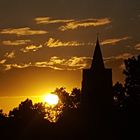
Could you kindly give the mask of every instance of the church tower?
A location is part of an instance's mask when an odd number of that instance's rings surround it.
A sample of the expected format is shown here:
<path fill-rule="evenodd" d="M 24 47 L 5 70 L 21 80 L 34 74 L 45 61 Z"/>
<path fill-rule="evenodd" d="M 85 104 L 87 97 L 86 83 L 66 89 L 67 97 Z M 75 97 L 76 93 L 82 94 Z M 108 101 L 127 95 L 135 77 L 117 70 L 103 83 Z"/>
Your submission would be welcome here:
<path fill-rule="evenodd" d="M 101 122 L 106 120 L 108 118 L 110 111 L 111 113 L 112 103 L 112 69 L 109 69 L 105 68 L 99 42 L 98 37 L 97 40 L 93 57 L 92 63 L 90 68 L 88 69 L 84 69 L 83 72 L 82 91 L 82 99 L 81 104 L 82 102 L 82 107 L 85 111 L 91 118 L 92 119 L 94 118 L 97 122 Z M 93 116 L 91 115 L 94 114 Z"/>

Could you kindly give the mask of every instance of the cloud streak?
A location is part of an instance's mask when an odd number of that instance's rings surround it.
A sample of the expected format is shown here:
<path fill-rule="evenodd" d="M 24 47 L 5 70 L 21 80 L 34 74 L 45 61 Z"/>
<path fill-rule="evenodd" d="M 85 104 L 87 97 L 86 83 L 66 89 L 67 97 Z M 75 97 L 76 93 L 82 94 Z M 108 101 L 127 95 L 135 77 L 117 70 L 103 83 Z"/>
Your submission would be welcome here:
<path fill-rule="evenodd" d="M 102 45 L 106 45 L 110 44 L 114 45 L 121 41 L 127 40 L 131 38 L 129 37 L 123 37 L 121 38 L 117 38 L 111 39 L 107 39 L 101 42 Z"/>
<path fill-rule="evenodd" d="M 68 30 L 72 30 L 82 27 L 84 28 L 89 27 L 93 27 L 105 25 L 111 23 L 111 20 L 109 18 L 95 19 L 91 18 L 89 19 L 77 20 L 70 22 L 66 23 L 66 25 L 62 26 L 59 27 L 59 30 L 64 31 Z"/>
<path fill-rule="evenodd" d="M 11 59 L 15 57 L 15 52 L 13 50 L 12 52 L 8 52 L 3 56 L 6 58 L 10 58 Z"/>
<path fill-rule="evenodd" d="M 0 59 L 0 64 L 4 64 L 7 60 L 6 59 L 2 59 L 1 61 Z"/>
<path fill-rule="evenodd" d="M 68 47 L 79 46 L 83 46 L 84 44 L 85 43 L 80 43 L 76 41 L 71 41 L 63 42 L 57 39 L 52 38 L 48 38 L 50 39 L 44 44 L 47 46 L 51 48 L 56 47 Z"/>
<path fill-rule="evenodd" d="M 2 44 L 5 45 L 9 46 L 13 46 L 26 45 L 26 44 L 31 42 L 31 40 L 15 40 L 13 41 L 9 40 L 5 40 L 7 41 L 2 41 Z"/>
<path fill-rule="evenodd" d="M 34 19 L 37 25 L 38 24 L 47 24 L 45 25 L 50 24 L 64 24 L 57 29 L 61 31 L 72 30 L 83 27 L 84 28 L 89 27 L 93 27 L 105 25 L 111 23 L 111 20 L 108 18 L 107 17 L 105 18 L 96 19 L 92 18 L 82 19 L 78 20 L 74 19 L 54 19 L 50 17 L 38 17 Z"/>
<path fill-rule="evenodd" d="M 33 62 L 22 64 L 24 63 L 15 64 L 17 63 L 13 64 L 5 64 L 6 60 L 4 60 L 0 61 L 0 64 L 2 64 L 4 68 L 5 71 L 12 70 L 10 69 L 16 68 L 21 69 L 29 67 L 33 66 L 32 67 L 46 68 L 50 68 L 56 70 L 78 70 L 82 69 L 86 67 L 89 60 L 91 60 L 91 58 L 87 57 L 77 57 L 75 56 L 68 59 L 60 58 L 56 56 L 52 56 L 54 57 L 51 57 L 49 61 L 42 61 L 31 63 Z"/>
<path fill-rule="evenodd" d="M 41 35 L 49 33 L 48 32 L 44 30 L 34 30 L 28 27 L 23 27 L 25 28 L 10 28 L 4 29 L 0 31 L 0 34 L 4 34 L 15 35 L 19 36 L 34 35 Z"/>
<path fill-rule="evenodd" d="M 86 61 L 87 57 L 75 57 L 77 56 L 71 58 L 67 61 L 66 61 L 64 65 L 71 67 L 79 67 L 79 69 L 81 69 L 87 66 Z"/>
<path fill-rule="evenodd" d="M 44 46 L 40 45 L 39 46 L 33 45 L 28 45 L 30 46 L 26 46 L 25 48 L 19 49 L 23 52 L 26 53 L 32 51 L 34 52 L 38 50 Z"/>
<path fill-rule="evenodd" d="M 58 57 L 54 56 L 53 58 L 52 56 L 48 62 L 40 62 L 35 64 L 41 64 L 44 68 L 45 64 L 47 66 L 51 66 L 55 67 L 53 66 L 57 67 L 56 66 L 60 69 L 63 70 L 61 69 L 66 70 L 77 70 L 82 69 L 86 67 L 89 60 L 91 60 L 91 58 L 87 57 L 78 57 L 74 56 L 68 59 L 62 59 Z"/>
<path fill-rule="evenodd" d="M 4 65 L 5 69 L 3 70 L 7 71 L 13 69 L 11 68 L 16 68 L 21 69 L 26 68 L 32 65 L 31 64 L 31 63 L 27 64 L 8 64 Z"/>
<path fill-rule="evenodd" d="M 55 64 L 51 64 L 47 62 L 37 62 L 33 65 L 36 67 L 43 68 L 50 68 L 56 70 L 62 70 L 64 69 L 56 66 L 53 65 Z"/>
<path fill-rule="evenodd" d="M 139 43 L 134 46 L 134 47 L 136 50 L 140 50 L 140 43 Z"/>
<path fill-rule="evenodd" d="M 73 19 L 53 19 L 50 17 L 38 17 L 34 19 L 36 22 L 36 24 L 49 24 L 62 23 L 66 23 L 74 21 Z"/>
<path fill-rule="evenodd" d="M 52 68 L 56 70 L 77 70 L 85 68 L 87 66 L 87 62 L 89 59 L 91 60 L 90 58 L 86 57 L 77 57 L 75 56 L 68 59 L 62 59 L 58 57 L 54 56 L 53 58 L 52 56 L 48 62 L 36 62 L 34 66 L 39 67 L 47 67 Z"/>
<path fill-rule="evenodd" d="M 105 58 L 104 59 L 105 62 L 113 60 L 118 60 L 122 59 L 123 60 L 133 57 L 134 55 L 130 53 L 123 53 L 116 56 L 113 56 Z"/>

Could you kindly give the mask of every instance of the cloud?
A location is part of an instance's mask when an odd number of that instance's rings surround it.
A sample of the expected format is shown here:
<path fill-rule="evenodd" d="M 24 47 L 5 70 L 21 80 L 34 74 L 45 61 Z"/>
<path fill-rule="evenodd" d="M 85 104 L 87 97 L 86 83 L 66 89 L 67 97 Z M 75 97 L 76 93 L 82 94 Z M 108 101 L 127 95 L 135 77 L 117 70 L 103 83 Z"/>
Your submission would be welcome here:
<path fill-rule="evenodd" d="M 52 56 L 48 64 L 50 65 L 59 64 L 63 64 L 65 61 L 65 59 L 60 59 L 59 57 L 55 56 L 53 58 Z"/>
<path fill-rule="evenodd" d="M 71 41 L 63 42 L 57 39 L 52 38 L 48 38 L 50 39 L 44 44 L 47 46 L 51 48 L 54 47 L 69 47 L 76 46 L 80 46 L 84 45 L 84 43 L 80 43 L 76 41 Z"/>
<path fill-rule="evenodd" d="M 0 59 L 0 65 L 5 67 L 9 67 L 5 65 L 8 65 L 6 64 L 7 60 L 7 59 L 11 59 L 15 57 L 15 52 L 13 51 L 11 52 L 9 52 L 5 53 L 4 57 L 1 61 Z"/>
<path fill-rule="evenodd" d="M 7 60 L 6 59 L 2 59 L 1 61 L 0 59 L 0 64 L 4 64 Z"/>
<path fill-rule="evenodd" d="M 4 65 L 5 67 L 5 71 L 7 71 L 13 68 L 18 68 L 19 69 L 26 68 L 32 65 L 31 64 L 31 63 L 27 64 L 8 64 Z"/>
<path fill-rule="evenodd" d="M 87 60 L 90 58 L 86 57 L 72 57 L 68 59 L 62 59 L 58 57 L 54 56 L 55 57 L 51 57 L 49 61 L 37 62 L 33 65 L 36 67 L 47 67 L 57 70 L 77 70 L 85 68 L 87 65 Z"/>
<path fill-rule="evenodd" d="M 79 67 L 81 69 L 87 66 L 86 61 L 84 61 L 88 58 L 86 57 L 78 57 L 74 56 L 76 57 L 72 57 L 67 61 L 66 61 L 64 65 L 71 67 Z"/>
<path fill-rule="evenodd" d="M 50 66 L 58 64 L 63 64 L 65 61 L 65 59 L 60 59 L 59 57 L 53 56 L 53 58 L 52 56 L 48 62 L 47 61 L 45 62 L 37 62 L 36 61 L 35 66 L 43 67 Z"/>
<path fill-rule="evenodd" d="M 125 53 L 121 54 L 115 57 L 115 59 L 127 59 L 132 57 L 133 55 L 130 53 Z"/>
<path fill-rule="evenodd" d="M 36 18 L 35 19 L 36 23 L 39 24 L 48 24 L 61 23 L 66 23 L 74 21 L 73 19 L 53 19 L 50 17 L 38 17 Z"/>
<path fill-rule="evenodd" d="M 32 35 L 38 35 L 47 34 L 48 32 L 44 30 L 34 30 L 28 27 L 23 27 L 25 28 L 17 28 L 13 29 L 15 28 L 10 28 L 4 29 L 0 31 L 1 34 L 8 34 L 11 35 L 9 34 L 13 35 L 11 34 L 19 36 Z"/>
<path fill-rule="evenodd" d="M 38 50 L 44 46 L 40 45 L 39 46 L 33 45 L 29 45 L 31 46 L 26 46 L 26 47 L 21 49 L 22 52 L 26 53 L 32 51 L 34 52 Z"/>
<path fill-rule="evenodd" d="M 114 45 L 119 42 L 122 41 L 130 39 L 130 37 L 124 37 L 122 38 L 117 38 L 111 39 L 107 39 L 101 42 L 102 45 L 105 45 L 110 44 Z"/>
<path fill-rule="evenodd" d="M 42 61 L 40 62 L 35 62 L 34 66 L 35 65 L 37 67 L 47 67 L 48 65 L 48 64 L 45 60 L 44 62 Z"/>
<path fill-rule="evenodd" d="M 90 60 L 91 62 L 91 58 L 87 57 L 77 57 L 75 56 L 67 59 L 56 57 L 58 56 L 54 56 L 52 57 L 47 61 L 42 61 L 31 63 L 33 62 L 22 64 L 24 63 L 15 64 L 17 63 L 13 64 L 5 64 L 6 60 L 0 61 L 1 62 L 0 64 L 4 64 L 1 66 L 3 66 L 5 71 L 12 70 L 10 69 L 16 68 L 20 69 L 29 67 L 33 66 L 31 67 L 47 68 L 50 68 L 56 70 L 79 70 L 87 67 L 88 61 Z"/>
<path fill-rule="evenodd" d="M 62 31 L 71 30 L 69 29 L 73 30 L 81 27 L 87 27 L 94 26 L 92 27 L 105 25 L 111 23 L 111 20 L 108 18 L 97 19 L 89 18 L 90 19 L 76 20 L 75 20 L 71 22 L 66 23 L 66 25 L 58 27 L 60 28 L 58 29 Z"/>
<path fill-rule="evenodd" d="M 113 60 L 118 60 L 122 59 L 123 60 L 133 57 L 134 55 L 130 53 L 123 53 L 116 56 L 113 56 L 105 58 L 104 59 L 105 63 L 106 62 Z"/>
<path fill-rule="evenodd" d="M 61 64 L 65 63 L 65 61 L 67 60 L 63 59 L 58 58 L 60 57 L 54 56 L 52 57 L 51 57 L 49 61 L 36 62 L 34 65 L 37 67 L 47 67 L 54 68 L 60 70 L 62 70 L 62 68 L 59 68 L 53 65 L 63 65 Z"/>
<path fill-rule="evenodd" d="M 17 40 L 13 41 L 9 40 L 4 41 L 3 42 L 2 41 L 3 45 L 16 46 L 20 45 L 24 45 L 32 41 L 30 40 Z"/>
<path fill-rule="evenodd" d="M 6 58 L 10 58 L 11 59 L 15 57 L 15 52 L 13 50 L 12 52 L 8 52 L 4 55 Z"/>
<path fill-rule="evenodd" d="M 140 50 L 140 43 L 139 43 L 134 46 L 134 47 L 136 50 Z"/>
<path fill-rule="evenodd" d="M 87 66 L 87 62 L 90 58 L 91 61 L 91 58 L 87 57 L 77 57 L 75 56 L 68 59 L 61 59 L 58 57 L 52 57 L 49 62 L 48 64 L 53 65 L 60 64 L 58 65 L 64 68 L 62 69 L 69 70 L 76 70 L 85 68 Z"/>
<path fill-rule="evenodd" d="M 46 67 L 56 70 L 63 70 L 63 68 L 57 67 L 52 65 L 55 65 L 53 64 L 49 65 L 51 64 L 47 62 L 37 62 L 33 65 L 36 67 L 43 68 L 48 68 Z"/>

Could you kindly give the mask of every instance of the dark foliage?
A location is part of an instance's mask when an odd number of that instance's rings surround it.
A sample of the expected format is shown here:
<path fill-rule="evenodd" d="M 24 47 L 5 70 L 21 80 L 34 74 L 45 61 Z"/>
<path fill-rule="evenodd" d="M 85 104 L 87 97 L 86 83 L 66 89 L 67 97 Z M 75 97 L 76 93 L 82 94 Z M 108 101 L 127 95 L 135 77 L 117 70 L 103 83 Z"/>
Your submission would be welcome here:
<path fill-rule="evenodd" d="M 13 110 L 9 112 L 9 117 L 16 120 L 19 120 L 26 123 L 27 122 L 33 120 L 44 119 L 46 113 L 45 110 L 45 106 L 41 103 L 37 103 L 33 105 L 32 101 L 28 99 L 27 99 L 23 102 L 20 103 L 18 107 L 13 109 Z"/>
<path fill-rule="evenodd" d="M 123 85 L 118 82 L 113 86 L 114 102 L 116 104 L 114 104 L 117 109 L 117 110 L 115 113 L 116 128 L 119 133 L 121 138 L 126 139 L 133 139 L 140 138 L 139 133 L 137 128 L 139 127 L 140 123 L 140 82 L 140 55 L 137 57 L 128 58 L 128 59 L 124 61 L 125 67 L 124 71 L 123 72 L 125 76 L 125 81 L 124 85 Z"/>
<path fill-rule="evenodd" d="M 67 110 L 77 108 L 80 106 L 81 93 L 80 89 L 74 88 L 71 93 L 68 93 L 65 89 L 64 87 L 60 87 L 62 88 L 58 88 L 53 92 L 58 95 L 59 98 L 62 102 L 64 106 L 64 110 Z"/>
<path fill-rule="evenodd" d="M 117 82 L 113 87 L 113 91 L 114 105 L 115 106 L 119 109 L 125 109 L 126 105 L 125 104 L 126 97 L 127 98 L 125 94 L 125 89 L 123 85 L 121 83 Z"/>
<path fill-rule="evenodd" d="M 125 68 L 124 73 L 126 77 L 125 80 L 125 88 L 126 92 L 129 97 L 129 100 L 130 98 L 132 104 L 135 104 L 140 105 L 140 56 L 136 57 L 138 58 L 133 57 L 128 59 L 129 60 L 125 60 Z"/>
<path fill-rule="evenodd" d="M 139 110 L 138 108 L 140 108 L 140 56 L 136 57 L 128 58 L 128 59 L 124 61 L 125 67 L 124 71 L 123 72 L 125 76 L 125 81 L 124 85 L 118 82 L 113 86 L 113 90 L 114 98 L 115 105 L 119 106 L 121 109 L 121 107 L 125 107 L 126 111 L 128 109 L 132 109 L 132 108 L 136 111 L 135 109 L 137 108 L 137 111 Z"/>

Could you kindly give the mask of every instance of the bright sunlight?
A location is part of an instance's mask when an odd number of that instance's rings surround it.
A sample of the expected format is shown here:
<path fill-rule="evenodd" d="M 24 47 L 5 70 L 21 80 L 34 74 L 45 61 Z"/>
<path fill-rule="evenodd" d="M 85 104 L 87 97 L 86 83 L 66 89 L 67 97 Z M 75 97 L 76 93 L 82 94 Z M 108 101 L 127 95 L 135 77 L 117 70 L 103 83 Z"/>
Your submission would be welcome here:
<path fill-rule="evenodd" d="M 59 99 L 57 95 L 55 94 L 48 94 L 43 97 L 44 102 L 48 104 L 49 105 L 54 106 L 52 105 L 57 105 L 59 101 Z"/>

